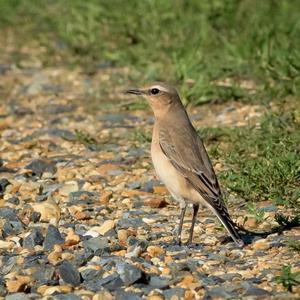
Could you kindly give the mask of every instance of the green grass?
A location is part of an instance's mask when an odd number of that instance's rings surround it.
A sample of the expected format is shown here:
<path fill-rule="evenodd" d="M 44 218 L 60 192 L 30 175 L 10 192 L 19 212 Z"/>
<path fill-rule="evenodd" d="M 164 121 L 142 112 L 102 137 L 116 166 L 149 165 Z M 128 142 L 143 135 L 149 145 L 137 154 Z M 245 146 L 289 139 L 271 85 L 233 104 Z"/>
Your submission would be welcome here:
<path fill-rule="evenodd" d="M 282 268 L 281 275 L 277 276 L 276 279 L 277 282 L 280 283 L 284 286 L 284 288 L 290 292 L 292 292 L 294 286 L 299 286 L 300 284 L 300 272 L 296 272 L 292 273 L 291 270 L 291 266 L 285 266 Z"/>
<path fill-rule="evenodd" d="M 24 45 L 36 49 L 41 45 L 47 50 L 41 52 L 33 51 L 31 56 L 40 58 L 44 65 L 66 64 L 73 65 L 81 64 L 89 71 L 100 66 L 130 67 L 131 73 L 126 79 L 138 83 L 161 79 L 175 83 L 179 86 L 185 102 L 200 103 L 213 100 L 222 101 L 233 99 L 243 101 L 261 101 L 266 102 L 274 98 L 281 99 L 291 95 L 298 97 L 300 93 L 300 53 L 299 49 L 300 39 L 300 21 L 299 14 L 300 4 L 298 0 L 200 0 L 185 1 L 181 0 L 168 1 L 164 0 L 133 0 L 125 2 L 121 0 L 104 1 L 58 0 L 0 0 L 0 24 L 2 40 L 6 37 L 15 42 L 15 48 L 12 54 L 14 61 L 20 61 L 28 58 L 30 50 L 25 53 L 20 50 Z"/>
<path fill-rule="evenodd" d="M 271 113 L 267 114 L 262 120 L 260 126 L 248 126 L 234 129 L 226 128 L 209 128 L 200 130 L 200 134 L 210 147 L 210 154 L 214 159 L 224 161 L 225 169 L 218 174 L 223 185 L 230 190 L 249 202 L 255 202 L 263 200 L 272 200 L 277 204 L 282 204 L 292 206 L 296 206 L 300 196 L 299 192 L 300 178 L 300 163 L 299 159 L 300 151 L 300 134 L 299 136 L 300 126 L 299 122 L 293 112 L 284 112 L 279 114 Z"/>

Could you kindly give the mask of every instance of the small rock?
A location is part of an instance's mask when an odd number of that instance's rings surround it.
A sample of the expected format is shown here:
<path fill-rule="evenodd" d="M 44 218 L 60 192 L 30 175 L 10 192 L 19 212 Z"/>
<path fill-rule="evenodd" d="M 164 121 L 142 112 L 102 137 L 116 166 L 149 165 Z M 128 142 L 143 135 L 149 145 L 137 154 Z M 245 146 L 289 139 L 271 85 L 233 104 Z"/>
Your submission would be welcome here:
<path fill-rule="evenodd" d="M 74 230 L 72 229 L 70 229 L 65 239 L 65 245 L 68 246 L 76 245 L 80 242 L 80 238 L 79 235 L 75 234 Z"/>
<path fill-rule="evenodd" d="M 155 288 L 162 289 L 164 289 L 170 286 L 171 283 L 169 279 L 164 277 L 158 276 L 152 276 L 150 279 L 150 280 L 149 284 Z"/>
<path fill-rule="evenodd" d="M 127 188 L 132 189 L 139 189 L 141 186 L 140 182 L 130 182 L 132 183 L 127 183 L 126 186 Z"/>
<path fill-rule="evenodd" d="M 84 191 L 77 191 L 75 192 L 70 192 L 69 195 L 69 202 L 73 204 L 92 204 L 98 200 L 99 198 L 99 194 L 94 192 Z"/>
<path fill-rule="evenodd" d="M 35 212 L 40 213 L 40 221 L 47 222 L 54 221 L 56 224 L 60 219 L 60 207 L 55 203 L 51 201 L 44 201 L 44 202 L 32 204 L 32 207 Z"/>
<path fill-rule="evenodd" d="M 52 250 L 55 244 L 62 244 L 64 243 L 64 239 L 61 235 L 59 231 L 55 226 L 51 225 L 49 225 L 45 238 L 43 246 L 46 251 Z"/>
<path fill-rule="evenodd" d="M 124 174 L 124 171 L 117 169 L 119 170 L 111 170 L 107 171 L 107 175 L 110 176 L 118 176 Z"/>
<path fill-rule="evenodd" d="M 56 173 L 57 170 L 55 164 L 53 162 L 40 159 L 36 159 L 32 161 L 26 166 L 25 165 L 25 169 L 29 169 L 30 170 L 35 174 L 39 176 L 46 172 L 53 174 Z"/>
<path fill-rule="evenodd" d="M 71 131 L 63 129 L 56 128 L 52 128 L 50 129 L 42 130 L 41 133 L 41 135 L 45 135 L 46 134 L 56 136 L 69 141 L 74 141 L 76 140 L 76 136 Z"/>
<path fill-rule="evenodd" d="M 128 235 L 127 230 L 123 229 L 119 230 L 118 230 L 117 234 L 119 243 L 121 244 L 119 245 L 125 246 L 127 245 L 127 241 Z"/>
<path fill-rule="evenodd" d="M 30 234 L 26 236 L 23 243 L 23 247 L 28 248 L 33 248 L 37 245 L 42 245 L 44 240 L 42 232 L 40 228 L 36 227 L 31 230 Z"/>
<path fill-rule="evenodd" d="M 16 209 L 12 208 L 5 207 L 1 208 L 0 209 L 0 218 L 9 219 L 15 219 L 15 217 L 17 214 L 17 213 Z"/>
<path fill-rule="evenodd" d="M 57 300 L 82 300 L 82 298 L 74 294 L 70 293 L 66 294 L 59 294 L 54 296 L 54 299 Z"/>
<path fill-rule="evenodd" d="M 63 293 L 67 294 L 71 292 L 72 291 L 72 287 L 70 286 L 64 285 L 61 285 L 57 286 L 40 286 L 36 291 L 44 296 L 48 296 L 59 293 Z"/>
<path fill-rule="evenodd" d="M 5 300 L 30 300 L 30 298 L 24 293 L 12 293 L 14 294 L 7 295 L 5 298 Z"/>
<path fill-rule="evenodd" d="M 73 192 L 77 192 L 79 189 L 78 183 L 75 181 L 68 181 L 70 182 L 66 182 L 61 188 L 60 186 L 59 193 L 64 196 L 69 196 L 69 194 Z"/>
<path fill-rule="evenodd" d="M 28 276 L 23 276 L 17 275 L 15 278 L 9 279 L 6 281 L 6 285 L 8 292 L 13 293 L 24 291 L 27 285 L 27 284 L 31 282 L 31 278 Z"/>
<path fill-rule="evenodd" d="M 100 291 L 93 296 L 92 300 L 115 300 L 115 296 L 114 298 L 113 296 L 109 291 L 105 290 L 101 291 Z M 124 298 L 119 298 L 122 299 Z"/>
<path fill-rule="evenodd" d="M 63 280 L 64 282 L 69 284 L 73 286 L 77 286 L 80 285 L 81 281 L 81 277 L 79 273 L 75 267 L 70 263 L 66 261 L 64 261 L 58 268 L 60 276 Z"/>
<path fill-rule="evenodd" d="M 152 257 L 157 257 L 165 253 L 165 249 L 162 248 L 158 246 L 149 246 L 147 249 L 148 254 Z"/>
<path fill-rule="evenodd" d="M 163 296 L 165 297 L 165 300 L 180 300 L 184 298 L 185 290 L 181 288 L 170 288 L 172 289 L 168 289 L 163 292 Z"/>
<path fill-rule="evenodd" d="M 3 249 L 1 250 L 5 249 L 7 250 L 13 248 L 14 244 L 14 242 L 8 241 L 6 241 L 0 240 L 0 249 Z"/>
<path fill-rule="evenodd" d="M 4 234 L 4 236 L 15 235 L 16 235 L 24 231 L 24 226 L 22 222 L 17 218 L 19 217 L 15 217 L 14 219 L 7 220 L 4 224 L 2 230 Z"/>
<path fill-rule="evenodd" d="M 4 192 L 6 187 L 11 184 L 10 183 L 6 178 L 1 178 L 0 181 L 0 193 L 3 193 Z"/>
<path fill-rule="evenodd" d="M 96 292 L 101 291 L 103 288 L 104 287 L 111 282 L 113 282 L 119 279 L 119 275 L 117 273 L 113 273 L 113 274 L 101 279 L 93 278 L 95 279 L 89 280 L 84 282 L 84 286 L 89 290 Z M 124 283 L 120 280 L 122 283 L 122 284 Z"/>
<path fill-rule="evenodd" d="M 135 266 L 128 263 L 122 262 L 118 262 L 116 265 L 116 269 L 122 280 L 126 286 L 128 286 L 134 283 L 142 277 L 142 271 L 138 268 Z"/>
<path fill-rule="evenodd" d="M 56 277 L 55 271 L 55 267 L 48 264 L 42 266 L 38 266 L 36 271 L 33 275 L 33 277 L 39 284 L 40 285 L 53 285 L 55 282 L 54 278 Z"/>
<path fill-rule="evenodd" d="M 271 296 L 270 292 L 269 292 L 266 290 L 259 288 L 253 287 L 249 287 L 246 291 L 246 293 L 242 296 L 244 297 L 251 296 L 255 296 L 255 299 L 264 299 L 269 296 Z"/>
<path fill-rule="evenodd" d="M 100 204 L 108 204 L 110 199 L 111 199 L 112 195 L 112 192 L 110 191 L 104 191 L 101 195 L 99 200 Z"/>
<path fill-rule="evenodd" d="M 270 248 L 270 242 L 266 239 L 258 239 L 260 240 L 255 241 L 252 246 L 253 249 L 258 250 L 266 250 Z"/>
<path fill-rule="evenodd" d="M 34 211 L 33 211 L 30 216 L 30 222 L 31 220 L 34 224 L 35 223 L 39 222 L 41 217 L 41 213 Z"/>
<path fill-rule="evenodd" d="M 150 206 L 152 208 L 162 208 L 167 206 L 168 204 L 169 203 L 164 200 L 165 199 L 159 198 L 153 198 L 145 200 L 144 204 L 147 206 Z"/>
<path fill-rule="evenodd" d="M 144 299 L 139 296 L 131 292 L 127 292 L 122 290 L 120 290 L 116 292 L 116 300 L 118 299 L 127 300 L 141 300 Z"/>
<path fill-rule="evenodd" d="M 107 238 L 101 237 L 93 237 L 95 238 L 90 238 L 90 239 L 83 242 L 85 248 L 88 249 L 93 250 L 91 251 L 96 252 L 98 250 L 103 250 L 107 248 L 108 246 L 108 242 Z"/>
<path fill-rule="evenodd" d="M 101 226 L 96 229 L 98 230 L 96 230 L 99 234 L 104 235 L 110 230 L 114 228 L 115 225 L 115 221 L 113 220 L 106 220 Z"/>
<path fill-rule="evenodd" d="M 50 105 L 45 107 L 44 112 L 45 113 L 49 114 L 53 114 L 55 115 L 57 114 L 71 112 L 75 110 L 76 108 L 76 106 L 74 105 L 66 105 L 56 104 L 52 104 Z"/>
<path fill-rule="evenodd" d="M 141 189 L 141 190 L 149 193 L 153 193 L 154 190 L 153 189 L 154 186 L 159 186 L 157 185 L 161 184 L 161 182 L 157 180 L 150 180 L 152 181 L 147 181 L 143 186 Z"/>
<path fill-rule="evenodd" d="M 168 191 L 166 187 L 164 186 L 154 186 L 153 188 L 153 192 L 156 194 L 164 194 L 168 193 Z"/>

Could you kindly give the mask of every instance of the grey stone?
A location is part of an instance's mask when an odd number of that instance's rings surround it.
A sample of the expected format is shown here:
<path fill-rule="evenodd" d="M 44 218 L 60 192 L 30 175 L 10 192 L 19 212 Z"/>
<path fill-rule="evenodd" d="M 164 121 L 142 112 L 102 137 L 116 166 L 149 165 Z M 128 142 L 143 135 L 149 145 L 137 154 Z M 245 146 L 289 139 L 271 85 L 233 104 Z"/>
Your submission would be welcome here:
<path fill-rule="evenodd" d="M 81 271 L 81 276 L 84 281 L 87 281 L 92 280 L 96 278 L 102 279 L 101 278 L 104 273 L 104 271 L 102 270 L 88 269 Z"/>
<path fill-rule="evenodd" d="M 164 277 L 158 276 L 151 276 L 149 284 L 155 288 L 162 289 L 166 288 L 171 284 L 172 284 L 169 279 Z"/>
<path fill-rule="evenodd" d="M 87 281 L 84 281 L 84 285 L 87 289 L 92 291 L 95 292 L 102 290 L 104 286 L 108 284 L 110 282 L 116 280 L 120 276 L 116 273 L 113 274 L 108 276 L 102 279 L 95 279 Z"/>
<path fill-rule="evenodd" d="M 39 134 L 41 135 L 43 134 L 47 134 L 59 137 L 65 139 L 65 140 L 74 141 L 76 140 L 76 135 L 71 132 L 71 131 L 63 129 L 55 128 L 50 128 L 52 129 L 41 130 Z"/>
<path fill-rule="evenodd" d="M 14 114 L 18 116 L 23 116 L 33 114 L 33 112 L 30 108 L 22 106 L 18 104 L 15 104 L 11 105 L 10 109 L 12 114 Z"/>
<path fill-rule="evenodd" d="M 23 269 L 30 267 L 38 265 L 44 265 L 48 263 L 48 259 L 46 253 L 45 255 L 44 251 L 39 251 L 37 252 L 33 252 L 33 254 L 30 254 L 24 257 L 24 262 L 22 266 L 25 268 Z"/>
<path fill-rule="evenodd" d="M 17 210 L 13 208 L 3 207 L 4 208 L 0 208 L 0 218 L 11 219 L 15 219 L 15 217 L 17 214 Z"/>
<path fill-rule="evenodd" d="M 6 275 L 7 274 L 12 270 L 15 265 L 16 267 L 17 256 L 7 257 L 9 256 L 2 258 L 2 265 L 0 270 L 0 274 L 2 275 Z"/>
<path fill-rule="evenodd" d="M 80 285 L 81 281 L 81 277 L 79 272 L 78 271 L 70 262 L 66 261 L 64 261 L 58 268 L 60 276 L 63 280 L 64 282 L 69 284 L 73 286 L 77 286 Z"/>
<path fill-rule="evenodd" d="M 279 209 L 274 205 L 273 204 L 260 208 L 256 209 L 260 212 L 275 212 Z"/>
<path fill-rule="evenodd" d="M 10 182 L 5 178 L 1 178 L 0 181 L 0 193 L 5 191 L 5 189 L 9 184 L 10 186 Z"/>
<path fill-rule="evenodd" d="M 118 226 L 122 228 L 128 229 L 129 227 L 133 227 L 135 228 L 140 227 L 144 227 L 145 229 L 149 229 L 150 227 L 149 225 L 144 222 L 143 222 L 141 218 L 123 218 L 118 221 Z"/>
<path fill-rule="evenodd" d="M 51 104 L 47 106 L 46 106 L 43 111 L 48 114 L 56 114 L 72 112 L 76 109 L 76 106 L 74 104 L 70 105 L 55 104 Z"/>
<path fill-rule="evenodd" d="M 98 250 L 103 250 L 107 248 L 108 248 L 108 242 L 107 238 L 103 237 L 93 237 L 95 238 L 90 238 L 90 239 L 83 242 L 84 247 L 85 249 L 89 249 L 95 252 Z"/>
<path fill-rule="evenodd" d="M 54 296 L 54 299 L 57 300 L 55 299 L 60 300 L 82 300 L 82 298 L 74 294 L 69 293 L 67 294 L 59 294 Z"/>
<path fill-rule="evenodd" d="M 151 180 L 146 182 L 145 182 L 141 189 L 141 190 L 149 193 L 153 193 L 154 190 L 153 189 L 154 186 L 159 186 L 163 184 L 160 181 L 156 180 Z"/>
<path fill-rule="evenodd" d="M 115 113 L 113 114 L 108 114 L 102 115 L 97 117 L 98 120 L 108 123 L 112 123 L 123 124 L 126 122 L 124 121 L 130 121 L 135 122 L 139 120 L 139 118 L 135 116 L 129 114 L 123 113 Z"/>
<path fill-rule="evenodd" d="M 83 191 L 77 191 L 75 192 L 71 192 L 69 195 L 69 202 L 72 204 L 91 204 L 98 200 L 99 198 L 99 194 L 95 192 Z"/>
<path fill-rule="evenodd" d="M 127 156 L 132 157 L 140 157 L 145 154 L 145 152 L 142 148 L 138 148 L 136 149 L 130 149 L 128 152 Z"/>
<path fill-rule="evenodd" d="M 141 186 L 140 182 L 134 181 L 136 182 L 127 183 L 126 186 L 127 188 L 135 190 L 133 189 L 139 189 Z"/>
<path fill-rule="evenodd" d="M 30 216 L 30 221 L 34 222 L 35 223 L 39 221 L 41 216 L 41 213 L 34 211 L 33 211 Z"/>
<path fill-rule="evenodd" d="M 46 265 L 37 267 L 37 271 L 33 274 L 33 278 L 41 285 L 50 285 L 54 282 L 55 272 L 55 267 L 51 265 L 46 264 Z"/>
<path fill-rule="evenodd" d="M 165 299 L 166 300 L 173 300 L 174 298 L 176 299 L 175 297 L 176 295 L 178 300 L 184 298 L 185 290 L 186 289 L 180 288 L 171 288 L 173 289 L 168 289 L 164 291 L 163 290 L 163 295 Z"/>
<path fill-rule="evenodd" d="M 3 226 L 2 230 L 5 235 L 5 236 L 12 235 L 16 235 L 20 233 L 24 230 L 24 226 L 22 222 L 16 217 L 14 218 L 16 219 L 10 219 L 5 222 Z"/>
<path fill-rule="evenodd" d="M 204 299 L 212 299 L 216 298 L 223 299 L 233 299 L 234 297 L 231 293 L 226 291 L 223 287 L 215 287 L 205 293 Z"/>
<path fill-rule="evenodd" d="M 245 297 L 246 296 L 255 296 L 255 299 L 264 298 L 271 295 L 270 292 L 267 291 L 263 289 L 254 287 L 253 286 L 248 288 L 243 296 Z"/>
<path fill-rule="evenodd" d="M 25 91 L 24 91 L 26 94 L 31 96 L 36 95 L 42 92 L 45 85 L 49 85 L 50 82 L 48 77 L 43 74 L 39 72 L 38 72 L 33 76 L 32 80 L 31 84 L 30 84 L 27 86 Z"/>
<path fill-rule="evenodd" d="M 122 290 L 118 290 L 115 295 L 115 300 L 142 300 L 142 298 L 138 295 L 134 293 L 130 292 L 126 292 Z"/>
<path fill-rule="evenodd" d="M 56 168 L 55 163 L 47 161 L 40 159 L 34 159 L 34 160 L 30 162 L 26 167 L 25 165 L 25 169 L 29 169 L 30 170 L 34 173 L 39 176 L 46 172 L 52 173 L 53 174 L 55 173 L 57 169 Z"/>
<path fill-rule="evenodd" d="M 124 171 L 122 170 L 116 169 L 118 170 L 111 170 L 107 171 L 107 175 L 110 176 L 118 176 L 124 174 Z"/>
<path fill-rule="evenodd" d="M 124 284 L 121 278 L 119 277 L 121 276 L 118 276 L 109 282 L 103 285 L 104 288 L 110 291 L 115 291 L 122 287 Z"/>
<path fill-rule="evenodd" d="M 55 244 L 62 244 L 64 243 L 64 239 L 57 228 L 53 225 L 50 224 L 47 230 L 43 246 L 46 251 L 52 250 Z"/>
<path fill-rule="evenodd" d="M 15 196 L 14 196 L 10 198 L 6 201 L 8 202 L 15 205 L 18 205 L 20 202 L 19 198 Z"/>
<path fill-rule="evenodd" d="M 30 299 L 26 294 L 22 293 L 12 293 L 14 294 L 10 294 L 5 297 L 5 300 L 30 300 Z"/>
<path fill-rule="evenodd" d="M 42 245 L 44 240 L 44 238 L 42 232 L 40 228 L 36 227 L 37 228 L 33 228 L 28 236 L 26 236 L 23 243 L 23 247 L 28 248 L 33 248 L 37 245 Z"/>
<path fill-rule="evenodd" d="M 219 275 L 220 278 L 226 281 L 231 281 L 235 278 L 241 278 L 242 276 L 238 273 L 227 273 Z"/>
<path fill-rule="evenodd" d="M 125 262 L 118 262 L 116 265 L 116 270 L 122 280 L 126 286 L 128 286 L 132 284 L 138 280 L 142 277 L 142 271 L 138 268 L 135 266 Z"/>

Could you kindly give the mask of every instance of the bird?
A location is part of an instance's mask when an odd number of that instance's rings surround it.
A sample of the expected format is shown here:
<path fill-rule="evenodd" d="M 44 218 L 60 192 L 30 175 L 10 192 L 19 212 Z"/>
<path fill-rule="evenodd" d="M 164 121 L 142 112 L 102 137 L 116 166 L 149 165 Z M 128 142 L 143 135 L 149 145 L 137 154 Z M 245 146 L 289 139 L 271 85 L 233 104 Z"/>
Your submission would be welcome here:
<path fill-rule="evenodd" d="M 231 218 L 225 205 L 217 178 L 211 162 L 202 140 L 193 125 L 188 115 L 176 89 L 172 86 L 162 82 L 156 82 L 143 88 L 126 90 L 124 93 L 142 96 L 146 99 L 153 111 L 155 120 L 153 129 L 151 147 L 151 157 L 157 175 L 164 184 L 174 199 L 179 203 L 180 211 L 180 220 L 175 240 L 181 246 L 181 235 L 184 218 L 188 204 L 192 204 L 193 210 L 192 220 L 187 245 L 191 246 L 193 239 L 194 227 L 200 205 L 208 207 L 217 217 L 223 225 L 235 243 L 241 248 L 244 244 L 239 234 L 236 225 Z"/>

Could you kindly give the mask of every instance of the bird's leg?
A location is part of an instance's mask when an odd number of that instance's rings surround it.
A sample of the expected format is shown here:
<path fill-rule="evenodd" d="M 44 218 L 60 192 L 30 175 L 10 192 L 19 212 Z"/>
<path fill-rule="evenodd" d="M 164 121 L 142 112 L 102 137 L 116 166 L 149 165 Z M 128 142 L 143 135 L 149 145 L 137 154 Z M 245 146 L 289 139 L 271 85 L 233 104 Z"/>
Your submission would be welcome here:
<path fill-rule="evenodd" d="M 187 245 L 191 245 L 192 243 L 193 238 L 194 226 L 196 221 L 196 217 L 199 209 L 199 204 L 193 204 L 193 215 L 192 222 L 190 230 L 189 237 L 187 244 Z"/>
<path fill-rule="evenodd" d="M 179 244 L 177 245 L 181 245 L 181 235 L 183 223 L 186 210 L 186 206 L 187 206 L 184 202 L 184 206 L 180 206 L 181 210 L 180 217 L 180 222 L 178 228 L 176 239 L 176 242 Z"/>

